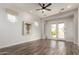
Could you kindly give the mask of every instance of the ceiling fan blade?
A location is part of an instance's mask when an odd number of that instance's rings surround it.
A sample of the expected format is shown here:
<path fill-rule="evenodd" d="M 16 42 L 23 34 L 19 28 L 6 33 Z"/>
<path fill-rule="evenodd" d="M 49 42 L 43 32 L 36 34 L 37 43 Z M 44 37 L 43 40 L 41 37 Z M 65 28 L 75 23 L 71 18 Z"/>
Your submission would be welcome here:
<path fill-rule="evenodd" d="M 47 7 L 45 10 L 51 11 L 51 9 L 47 9 Z"/>
<path fill-rule="evenodd" d="M 50 3 L 49 4 L 45 6 L 45 8 L 53 4 Z"/>
<path fill-rule="evenodd" d="M 43 10 L 41 9 L 35 9 L 38 11 L 39 10 Z"/>
<path fill-rule="evenodd" d="M 38 4 L 42 7 L 43 7 L 41 4 L 41 3 Z"/>
<path fill-rule="evenodd" d="M 43 2 L 43 7 L 45 7 L 45 4 Z"/>

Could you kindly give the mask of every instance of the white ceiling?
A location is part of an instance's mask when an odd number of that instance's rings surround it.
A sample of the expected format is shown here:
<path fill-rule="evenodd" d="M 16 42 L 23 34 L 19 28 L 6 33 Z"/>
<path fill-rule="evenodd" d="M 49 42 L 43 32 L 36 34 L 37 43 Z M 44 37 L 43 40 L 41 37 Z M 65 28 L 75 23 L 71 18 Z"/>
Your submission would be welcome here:
<path fill-rule="evenodd" d="M 4 5 L 8 5 L 12 7 L 13 6 L 22 10 L 26 10 L 25 11 L 30 13 L 41 18 L 44 17 L 45 17 L 56 14 L 58 13 L 67 11 L 78 7 L 79 4 L 75 3 L 76 4 L 72 3 L 71 4 L 69 3 L 52 3 L 52 5 L 47 8 L 52 9 L 52 11 L 45 11 L 43 14 L 42 11 L 37 11 L 36 9 L 42 8 L 37 4 L 39 3 L 19 3 L 13 4 L 9 3 L 11 4 L 6 4 Z M 62 12 L 61 9 L 64 8 L 64 10 Z"/>

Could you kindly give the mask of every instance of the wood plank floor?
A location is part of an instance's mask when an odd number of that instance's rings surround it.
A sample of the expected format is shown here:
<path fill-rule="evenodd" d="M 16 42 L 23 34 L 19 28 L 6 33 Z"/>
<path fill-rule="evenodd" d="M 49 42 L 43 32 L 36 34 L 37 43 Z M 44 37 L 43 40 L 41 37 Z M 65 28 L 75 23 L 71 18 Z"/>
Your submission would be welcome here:
<path fill-rule="evenodd" d="M 48 40 L 40 39 L 42 40 L 33 41 L 21 44 L 14 46 L 9 47 L 1 49 L 0 50 L 0 54 L 3 55 L 79 55 L 79 49 L 77 45 L 76 45 L 71 42 L 60 41 L 54 40 Z"/>

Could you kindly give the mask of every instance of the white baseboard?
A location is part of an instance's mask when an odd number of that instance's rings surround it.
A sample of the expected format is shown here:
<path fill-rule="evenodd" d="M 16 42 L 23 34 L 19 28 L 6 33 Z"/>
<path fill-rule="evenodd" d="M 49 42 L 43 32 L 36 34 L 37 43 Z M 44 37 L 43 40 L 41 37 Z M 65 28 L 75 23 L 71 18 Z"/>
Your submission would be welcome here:
<path fill-rule="evenodd" d="M 13 46 L 16 45 L 17 45 L 28 42 L 38 40 L 40 39 L 35 39 L 33 40 L 25 41 L 12 44 L 8 45 L 0 46 L 0 49 Z"/>

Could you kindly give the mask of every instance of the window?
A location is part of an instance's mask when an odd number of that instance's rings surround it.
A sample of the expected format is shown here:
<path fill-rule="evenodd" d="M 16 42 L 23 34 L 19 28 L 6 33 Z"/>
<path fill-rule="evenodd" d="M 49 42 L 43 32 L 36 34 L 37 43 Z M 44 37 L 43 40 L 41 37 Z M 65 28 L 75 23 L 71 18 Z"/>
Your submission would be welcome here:
<path fill-rule="evenodd" d="M 8 20 L 11 22 L 16 22 L 17 21 L 16 18 L 17 12 L 14 11 L 9 9 L 6 9 L 7 15 Z"/>
<path fill-rule="evenodd" d="M 11 14 L 7 13 L 8 19 L 10 22 L 16 22 L 16 16 Z"/>

